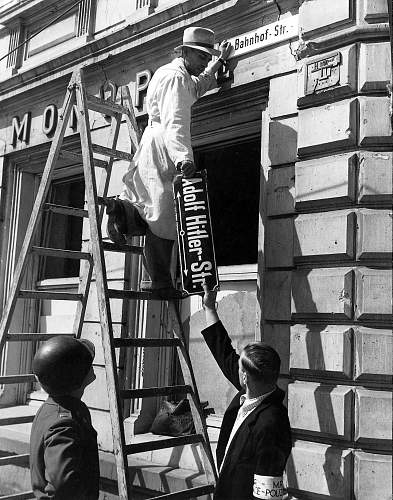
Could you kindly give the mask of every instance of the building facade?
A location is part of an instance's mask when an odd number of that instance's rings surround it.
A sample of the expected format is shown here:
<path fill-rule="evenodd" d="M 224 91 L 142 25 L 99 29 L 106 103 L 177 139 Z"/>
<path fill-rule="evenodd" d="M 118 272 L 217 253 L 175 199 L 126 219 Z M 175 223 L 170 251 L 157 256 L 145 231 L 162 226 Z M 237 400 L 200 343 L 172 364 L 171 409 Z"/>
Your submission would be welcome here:
<path fill-rule="evenodd" d="M 144 96 L 151 76 L 158 67 L 170 61 L 186 26 L 199 25 L 214 29 L 218 41 L 229 38 L 236 49 L 225 70 L 218 75 L 219 85 L 194 105 L 192 131 L 196 162 L 208 172 L 211 212 L 221 287 L 218 297 L 219 312 L 237 349 L 256 338 L 273 344 L 282 357 L 280 384 L 287 392 L 287 403 L 294 436 L 294 446 L 285 477 L 290 497 L 302 499 L 386 499 L 391 497 L 392 281 L 392 155 L 391 100 L 387 86 L 392 79 L 387 0 L 84 0 L 57 2 L 50 0 L 0 0 L 0 245 L 0 305 L 4 306 L 38 185 L 72 71 L 83 65 L 89 94 L 120 101 L 120 87 L 129 87 L 141 129 L 146 123 Z M 201 397 L 216 411 L 208 419 L 211 441 L 215 445 L 224 410 L 235 392 L 218 371 L 200 335 L 205 320 L 198 296 L 182 302 L 182 311 Z M 103 496 L 114 499 L 114 465 L 103 356 L 100 347 L 100 328 L 93 285 L 83 334 L 97 345 L 96 380 L 85 394 L 99 438 Z M 140 495 L 153 490 L 169 491 L 196 484 L 204 479 L 197 453 L 190 447 L 138 455 L 132 463 Z M 121 372 L 125 387 L 147 387 L 176 381 L 178 370 L 171 354 L 154 350 L 143 355 L 120 353 Z M 11 330 L 67 333 L 72 327 L 74 307 L 67 302 L 47 300 L 42 303 L 19 301 Z M 165 336 L 170 328 L 163 304 L 123 307 L 114 302 L 112 312 L 116 334 L 128 336 Z M 73 262 L 31 259 L 23 286 L 45 290 L 75 291 L 78 286 L 79 268 Z M 80 238 L 87 245 L 90 228 L 68 216 L 43 216 L 37 245 L 80 250 Z M 82 165 L 62 158 L 52 180 L 48 202 L 83 208 L 84 188 Z M 41 388 L 25 384 L 0 387 L 0 422 L 14 413 L 31 417 L 46 397 Z M 143 440 L 159 407 L 159 400 L 136 401 L 124 408 L 128 439 Z M 136 286 L 141 274 L 137 261 L 108 253 L 107 268 L 112 287 Z M 35 346 L 13 342 L 1 358 L 2 375 L 29 371 Z M 0 427 L 0 454 L 27 453 L 29 424 Z M 0 467 L 0 495 L 29 489 L 27 467 Z M 91 117 L 93 141 L 105 145 L 111 121 L 92 112 Z M 109 194 L 120 193 L 127 162 L 115 161 Z M 72 115 L 64 144 L 69 151 L 79 151 L 77 123 Z M 130 151 L 126 125 L 122 126 L 118 149 Z"/>

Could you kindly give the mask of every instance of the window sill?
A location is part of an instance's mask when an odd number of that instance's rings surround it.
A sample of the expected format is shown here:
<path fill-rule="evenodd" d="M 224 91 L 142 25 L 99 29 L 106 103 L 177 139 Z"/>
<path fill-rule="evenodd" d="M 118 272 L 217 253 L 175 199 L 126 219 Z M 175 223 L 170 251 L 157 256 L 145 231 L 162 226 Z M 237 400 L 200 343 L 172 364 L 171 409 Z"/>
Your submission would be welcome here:
<path fill-rule="evenodd" d="M 224 281 L 257 280 L 258 273 L 257 272 L 257 264 L 243 264 L 245 265 L 222 266 L 218 266 L 218 272 L 220 281 Z"/>

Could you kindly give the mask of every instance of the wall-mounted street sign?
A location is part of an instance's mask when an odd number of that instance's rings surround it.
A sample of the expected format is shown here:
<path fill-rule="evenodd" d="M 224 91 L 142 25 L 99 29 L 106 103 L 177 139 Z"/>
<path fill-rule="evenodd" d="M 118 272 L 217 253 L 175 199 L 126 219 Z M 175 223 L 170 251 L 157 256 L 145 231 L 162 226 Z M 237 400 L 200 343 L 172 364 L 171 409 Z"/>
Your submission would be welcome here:
<path fill-rule="evenodd" d="M 292 38 L 298 38 L 298 21 L 299 15 L 295 15 L 264 26 L 253 31 L 248 32 L 229 39 L 227 40 L 232 43 L 233 49 L 229 57 L 230 58 L 236 57 L 252 51 L 256 51 Z"/>
<path fill-rule="evenodd" d="M 341 53 L 338 52 L 328 57 L 322 58 L 307 64 L 307 71 L 305 85 L 305 94 L 308 95 L 338 85 L 340 81 L 340 67 L 342 63 L 341 60 Z"/>
<path fill-rule="evenodd" d="M 210 290 L 218 290 L 218 277 L 214 249 L 206 180 L 206 171 L 195 174 L 193 178 L 185 178 L 177 175 L 173 185 L 176 215 L 182 286 L 183 290 L 187 295 L 191 295 L 203 293 L 202 285 L 205 280 Z"/>

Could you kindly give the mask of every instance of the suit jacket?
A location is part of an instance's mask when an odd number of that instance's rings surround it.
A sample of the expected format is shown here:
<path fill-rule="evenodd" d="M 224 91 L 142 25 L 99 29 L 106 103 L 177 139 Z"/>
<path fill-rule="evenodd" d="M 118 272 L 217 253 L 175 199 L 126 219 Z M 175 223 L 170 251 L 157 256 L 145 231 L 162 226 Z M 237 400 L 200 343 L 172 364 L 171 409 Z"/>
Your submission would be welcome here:
<path fill-rule="evenodd" d="M 218 467 L 222 466 L 217 484 L 214 500 L 252 500 L 253 493 L 254 474 L 265 476 L 282 476 L 292 446 L 291 433 L 287 410 L 282 403 L 285 394 L 281 389 L 277 388 L 245 419 L 232 440 L 223 464 L 226 447 L 240 406 L 240 397 L 244 392 L 240 385 L 238 371 L 238 355 L 233 348 L 229 337 L 221 322 L 217 322 L 201 332 L 209 348 L 226 378 L 239 390 L 225 412 L 219 436 L 217 448 L 217 461 Z"/>
<path fill-rule="evenodd" d="M 99 495 L 99 470 L 97 434 L 91 424 L 90 412 L 85 404 L 80 400 L 70 396 L 49 397 L 36 414 L 32 427 L 30 442 L 30 468 L 31 480 L 34 494 L 37 499 L 76 500 L 97 500 Z"/>

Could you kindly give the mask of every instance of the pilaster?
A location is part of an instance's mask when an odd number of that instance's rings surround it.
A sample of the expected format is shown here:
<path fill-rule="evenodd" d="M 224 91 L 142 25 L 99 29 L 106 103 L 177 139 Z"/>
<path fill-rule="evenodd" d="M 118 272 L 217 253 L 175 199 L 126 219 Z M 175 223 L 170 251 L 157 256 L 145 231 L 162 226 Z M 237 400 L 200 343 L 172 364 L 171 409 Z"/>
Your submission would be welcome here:
<path fill-rule="evenodd" d="M 282 358 L 282 379 L 288 382 L 288 409 L 295 439 L 295 445 L 287 467 L 289 493 L 295 498 L 379 499 L 382 491 L 390 496 L 391 484 L 376 486 L 390 462 L 391 440 L 391 408 L 392 366 L 391 339 L 392 305 L 391 300 L 392 204 L 392 133 L 386 84 L 392 79 L 386 2 L 363 0 L 316 0 L 301 2 L 296 95 L 293 97 L 293 76 L 286 75 L 288 86 L 276 79 L 271 80 L 269 100 L 269 144 L 265 162 L 268 166 L 267 181 L 264 293 L 265 314 L 263 328 L 263 338 L 277 348 Z M 288 102 L 296 98 L 297 108 Z M 366 485 L 365 475 L 373 485 Z"/>

